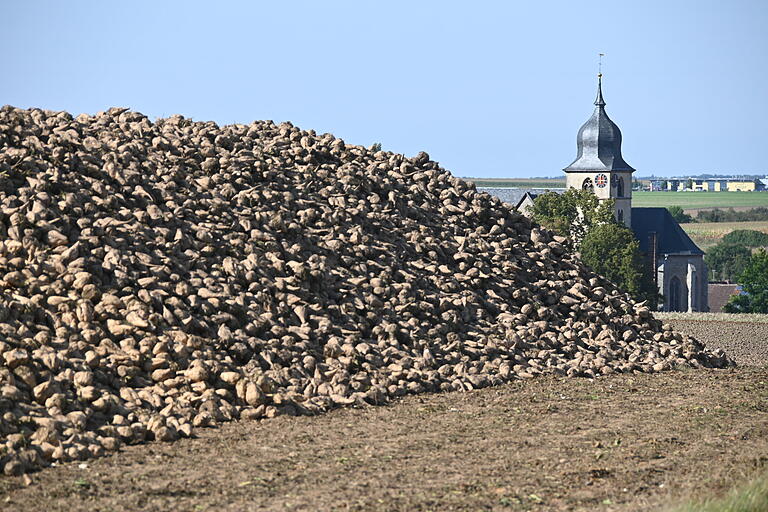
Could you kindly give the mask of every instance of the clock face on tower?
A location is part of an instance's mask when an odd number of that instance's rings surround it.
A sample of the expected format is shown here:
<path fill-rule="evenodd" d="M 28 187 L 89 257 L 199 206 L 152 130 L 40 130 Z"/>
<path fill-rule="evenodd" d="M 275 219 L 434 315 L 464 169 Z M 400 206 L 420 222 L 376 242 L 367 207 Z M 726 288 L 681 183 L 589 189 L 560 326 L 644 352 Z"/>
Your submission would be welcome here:
<path fill-rule="evenodd" d="M 607 184 L 607 177 L 606 175 L 601 173 L 596 176 L 595 181 L 595 185 L 599 188 L 604 188 Z"/>

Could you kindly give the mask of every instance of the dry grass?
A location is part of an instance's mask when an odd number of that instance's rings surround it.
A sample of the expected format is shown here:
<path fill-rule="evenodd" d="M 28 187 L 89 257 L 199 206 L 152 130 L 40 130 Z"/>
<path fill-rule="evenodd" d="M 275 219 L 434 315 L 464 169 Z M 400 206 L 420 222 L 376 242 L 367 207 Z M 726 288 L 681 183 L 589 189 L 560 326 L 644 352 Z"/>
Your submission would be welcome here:
<path fill-rule="evenodd" d="M 759 477 L 746 484 L 737 487 L 730 491 L 725 497 L 719 499 L 703 500 L 695 500 L 680 506 L 673 509 L 672 512 L 763 512 L 768 510 L 768 474 L 764 474 Z"/>
<path fill-rule="evenodd" d="M 721 237 L 730 232 L 739 229 L 745 229 L 761 231 L 768 233 L 768 221 L 743 221 L 739 222 L 722 222 L 700 223 L 685 223 L 680 226 L 689 234 L 695 234 L 701 236 L 706 236 Z"/>

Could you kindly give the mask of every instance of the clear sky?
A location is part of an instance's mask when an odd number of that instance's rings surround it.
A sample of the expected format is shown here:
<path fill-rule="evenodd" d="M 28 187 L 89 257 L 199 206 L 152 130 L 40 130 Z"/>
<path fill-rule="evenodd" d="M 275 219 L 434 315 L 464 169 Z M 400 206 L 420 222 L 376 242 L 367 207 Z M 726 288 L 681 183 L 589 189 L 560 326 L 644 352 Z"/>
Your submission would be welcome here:
<path fill-rule="evenodd" d="M 0 104 L 92 113 L 114 106 L 128 106 L 153 118 L 179 113 L 197 120 L 245 123 L 258 119 L 289 120 L 300 127 L 333 134 L 352 144 L 382 143 L 383 149 L 412 155 L 422 150 L 458 176 L 509 177 L 556 175 L 575 158 L 576 130 L 591 115 L 595 93 L 598 52 L 603 52 L 604 92 L 609 115 L 622 128 L 624 158 L 643 176 L 709 172 L 768 173 L 768 0 L 626 1 L 358 1 L 65 1 L 5 0 L 0 3 Z"/>

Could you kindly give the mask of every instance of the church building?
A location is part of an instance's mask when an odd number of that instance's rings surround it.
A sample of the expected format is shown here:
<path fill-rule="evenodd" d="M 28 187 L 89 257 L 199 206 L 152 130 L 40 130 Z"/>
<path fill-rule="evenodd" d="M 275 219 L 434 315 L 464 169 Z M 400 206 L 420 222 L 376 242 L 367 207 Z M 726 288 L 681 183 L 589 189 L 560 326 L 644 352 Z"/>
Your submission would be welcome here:
<path fill-rule="evenodd" d="M 580 129 L 577 136 L 577 157 L 565 170 L 567 187 L 592 190 L 600 200 L 615 199 L 615 219 L 632 229 L 653 270 L 653 275 L 663 300 L 658 309 L 664 311 L 708 311 L 708 278 L 702 252 L 678 224 L 665 208 L 642 208 L 632 207 L 632 174 L 635 170 L 622 158 L 621 149 L 622 136 L 619 127 L 607 116 L 602 91 L 602 74 L 599 74 L 597 95 L 594 113 Z"/>

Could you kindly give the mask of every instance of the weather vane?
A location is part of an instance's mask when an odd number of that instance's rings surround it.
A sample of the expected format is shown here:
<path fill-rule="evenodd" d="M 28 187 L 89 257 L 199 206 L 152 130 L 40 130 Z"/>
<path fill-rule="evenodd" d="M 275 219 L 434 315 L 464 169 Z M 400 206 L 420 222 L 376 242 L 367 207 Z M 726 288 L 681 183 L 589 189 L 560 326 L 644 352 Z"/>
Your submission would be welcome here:
<path fill-rule="evenodd" d="M 602 63 L 602 57 L 606 54 L 602 53 L 599 53 L 599 70 L 598 77 L 602 77 L 601 67 Z"/>

